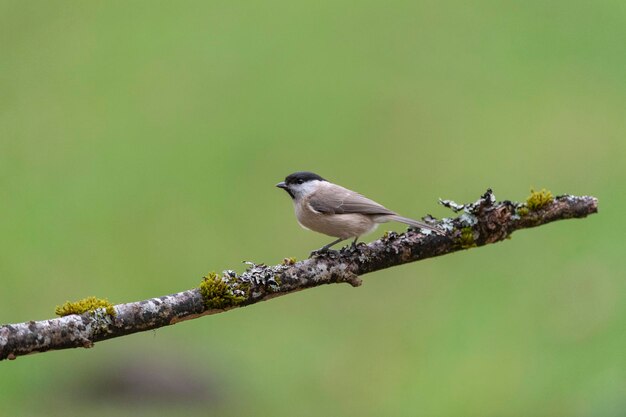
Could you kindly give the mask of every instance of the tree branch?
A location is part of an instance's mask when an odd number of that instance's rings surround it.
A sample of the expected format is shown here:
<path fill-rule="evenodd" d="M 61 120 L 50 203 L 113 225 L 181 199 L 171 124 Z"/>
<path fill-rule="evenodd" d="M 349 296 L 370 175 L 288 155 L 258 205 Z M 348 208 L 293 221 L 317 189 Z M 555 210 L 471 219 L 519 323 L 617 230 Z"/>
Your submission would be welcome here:
<path fill-rule="evenodd" d="M 248 269 L 241 274 L 226 270 L 221 276 L 209 273 L 198 288 L 156 298 L 113 306 L 115 315 L 108 314 L 103 308 L 53 319 L 0 326 L 0 359 L 14 359 L 20 355 L 68 348 L 91 347 L 96 342 L 165 326 L 211 314 L 216 314 L 301 290 L 326 284 L 346 282 L 355 287 L 361 285 L 360 275 L 390 267 L 446 254 L 503 240 L 516 230 L 538 226 L 558 220 L 584 217 L 597 212 L 597 198 L 566 195 L 554 198 L 548 193 L 533 193 L 526 203 L 496 202 L 493 192 L 489 190 L 473 204 L 460 205 L 448 200 L 439 201 L 443 205 L 463 214 L 453 219 L 447 218 L 437 222 L 430 216 L 425 220 L 447 231 L 445 237 L 430 232 L 410 229 L 405 233 L 399 234 L 392 232 L 369 244 L 360 244 L 355 248 L 346 248 L 297 262 L 287 259 L 281 264 L 273 266 L 249 263 Z"/>

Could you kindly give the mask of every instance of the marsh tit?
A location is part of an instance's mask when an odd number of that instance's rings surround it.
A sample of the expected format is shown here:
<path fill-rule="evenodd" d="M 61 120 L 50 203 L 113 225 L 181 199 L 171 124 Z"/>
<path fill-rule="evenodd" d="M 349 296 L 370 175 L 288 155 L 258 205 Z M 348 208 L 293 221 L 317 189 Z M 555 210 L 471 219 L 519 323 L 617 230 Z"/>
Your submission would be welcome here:
<path fill-rule="evenodd" d="M 289 194 L 293 201 L 296 217 L 301 227 L 338 238 L 315 252 L 325 252 L 332 246 L 349 238 L 354 238 L 352 245 L 355 246 L 359 237 L 372 231 L 381 223 L 396 221 L 417 228 L 426 229 L 442 235 L 446 234 L 442 230 L 422 222 L 401 216 L 394 212 L 356 192 L 330 182 L 312 172 L 296 172 L 286 177 L 285 181 L 278 183 L 276 187 L 282 188 Z"/>

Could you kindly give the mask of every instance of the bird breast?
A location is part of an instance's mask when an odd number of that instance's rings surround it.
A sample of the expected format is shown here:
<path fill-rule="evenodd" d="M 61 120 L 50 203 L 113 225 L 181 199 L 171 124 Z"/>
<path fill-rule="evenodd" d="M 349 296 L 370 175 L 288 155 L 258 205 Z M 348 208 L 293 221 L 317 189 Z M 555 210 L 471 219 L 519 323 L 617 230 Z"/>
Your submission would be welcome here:
<path fill-rule="evenodd" d="M 305 228 L 334 237 L 346 239 L 363 235 L 373 231 L 378 225 L 370 216 L 357 213 L 333 214 L 326 214 L 315 211 L 307 204 L 299 205 L 295 203 L 295 214 L 300 225 Z"/>

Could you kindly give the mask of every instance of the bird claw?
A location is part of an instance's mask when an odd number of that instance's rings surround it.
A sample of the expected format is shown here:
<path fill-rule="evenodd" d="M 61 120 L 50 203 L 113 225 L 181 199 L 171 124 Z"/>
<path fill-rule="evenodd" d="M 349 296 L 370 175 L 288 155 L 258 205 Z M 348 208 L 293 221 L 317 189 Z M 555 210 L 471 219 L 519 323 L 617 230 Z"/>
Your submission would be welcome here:
<path fill-rule="evenodd" d="M 322 248 L 322 249 L 315 250 L 311 252 L 309 258 L 325 256 L 336 256 L 339 252 L 335 250 L 326 249 Z"/>

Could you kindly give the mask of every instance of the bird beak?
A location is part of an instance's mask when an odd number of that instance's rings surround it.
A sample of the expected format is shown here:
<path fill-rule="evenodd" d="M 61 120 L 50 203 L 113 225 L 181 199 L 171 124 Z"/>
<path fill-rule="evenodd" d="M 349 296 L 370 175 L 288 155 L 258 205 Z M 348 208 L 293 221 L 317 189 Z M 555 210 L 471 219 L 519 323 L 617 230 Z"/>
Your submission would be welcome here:
<path fill-rule="evenodd" d="M 287 189 L 287 184 L 286 186 L 285 182 L 278 182 L 280 183 L 276 184 L 276 187 L 284 189 Z"/>

